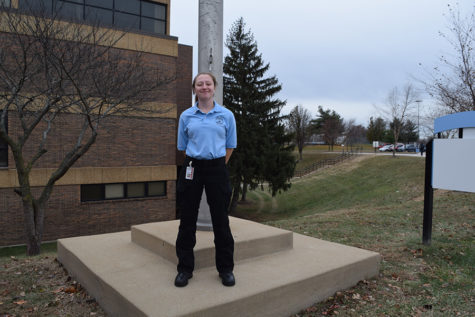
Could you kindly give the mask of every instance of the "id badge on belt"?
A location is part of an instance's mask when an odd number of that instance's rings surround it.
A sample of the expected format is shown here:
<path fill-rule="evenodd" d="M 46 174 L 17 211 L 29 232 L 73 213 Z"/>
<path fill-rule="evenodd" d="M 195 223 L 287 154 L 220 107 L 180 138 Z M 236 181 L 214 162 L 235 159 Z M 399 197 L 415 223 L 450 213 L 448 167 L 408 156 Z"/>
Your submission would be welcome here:
<path fill-rule="evenodd" d="M 194 170 L 194 168 L 192 166 L 192 161 L 190 161 L 189 164 L 190 165 L 186 167 L 186 171 L 185 178 L 189 180 L 193 180 Z"/>

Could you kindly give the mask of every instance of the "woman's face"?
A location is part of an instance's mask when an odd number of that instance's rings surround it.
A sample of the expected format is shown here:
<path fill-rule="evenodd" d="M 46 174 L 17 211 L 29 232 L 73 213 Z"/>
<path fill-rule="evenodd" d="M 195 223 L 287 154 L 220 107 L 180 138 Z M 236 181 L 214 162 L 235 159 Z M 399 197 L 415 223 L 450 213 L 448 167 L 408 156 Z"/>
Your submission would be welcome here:
<path fill-rule="evenodd" d="M 210 75 L 204 74 L 200 74 L 196 79 L 194 89 L 196 96 L 197 94 L 198 100 L 208 100 L 213 98 L 215 91 L 215 86 L 213 80 Z"/>

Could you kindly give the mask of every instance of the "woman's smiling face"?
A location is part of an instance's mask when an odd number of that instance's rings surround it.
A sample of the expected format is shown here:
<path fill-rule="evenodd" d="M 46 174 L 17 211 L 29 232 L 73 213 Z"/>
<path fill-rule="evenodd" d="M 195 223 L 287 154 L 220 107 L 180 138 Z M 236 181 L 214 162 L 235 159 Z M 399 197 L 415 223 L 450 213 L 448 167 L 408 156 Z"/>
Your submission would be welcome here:
<path fill-rule="evenodd" d="M 213 98 L 215 91 L 215 87 L 214 82 L 212 77 L 207 74 L 201 74 L 196 78 L 194 88 L 193 86 L 194 91 L 197 96 L 199 100 L 208 100 Z"/>

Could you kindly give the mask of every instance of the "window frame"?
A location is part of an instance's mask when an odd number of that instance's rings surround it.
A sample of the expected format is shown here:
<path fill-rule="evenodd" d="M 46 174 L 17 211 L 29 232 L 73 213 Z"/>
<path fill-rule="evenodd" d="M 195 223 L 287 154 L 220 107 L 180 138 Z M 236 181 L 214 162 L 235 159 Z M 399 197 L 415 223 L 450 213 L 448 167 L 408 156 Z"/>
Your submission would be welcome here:
<path fill-rule="evenodd" d="M 112 0 L 112 8 L 110 8 L 96 4 L 91 4 L 84 0 L 47 0 L 51 2 L 51 8 L 49 8 L 49 14 L 53 13 L 54 8 L 58 6 L 60 2 L 70 5 L 75 5 L 81 8 L 81 13 L 77 13 L 83 17 L 79 20 L 82 22 L 91 22 L 86 13 L 88 9 L 99 9 L 108 11 L 112 13 L 112 23 L 104 23 L 104 27 L 112 27 L 129 31 L 140 31 L 148 34 L 167 35 L 168 29 L 168 20 L 169 18 L 167 14 L 168 10 L 168 5 L 163 3 L 159 3 L 147 0 L 138 0 L 139 4 L 139 9 L 138 13 L 121 10 L 117 9 L 116 2 L 117 0 Z M 122 26 L 116 24 L 116 14 L 124 14 L 137 17 L 138 19 L 138 27 Z M 143 10 L 144 4 L 151 5 L 163 8 L 164 18 L 158 18 L 146 15 L 143 14 Z M 142 19 L 147 19 L 155 21 L 163 25 L 164 32 L 156 32 L 148 29 L 144 29 L 142 23 Z M 23 5 L 33 0 L 19 0 L 19 8 L 21 9 Z M 59 18 L 63 20 L 78 22 L 77 18 L 64 17 Z M 10 7 L 11 5 L 11 0 L 10 1 Z"/>
<path fill-rule="evenodd" d="M 139 199 L 160 198 L 167 197 L 167 183 L 166 179 L 161 181 L 155 181 L 133 182 L 122 182 L 114 183 L 92 184 L 80 184 L 80 199 L 81 203 L 96 202 L 105 201 L 132 200 Z M 123 197 L 110 198 L 106 198 L 105 195 L 107 185 L 122 185 L 123 193 Z M 83 196 L 83 191 L 86 186 L 99 186 L 100 194 L 101 199 L 88 199 Z M 143 182 L 144 186 L 144 196 L 139 196 L 129 197 L 128 190 L 128 184 L 138 184 Z M 149 192 L 149 183 L 164 183 L 164 190 L 163 194 L 155 195 L 151 195 Z"/>

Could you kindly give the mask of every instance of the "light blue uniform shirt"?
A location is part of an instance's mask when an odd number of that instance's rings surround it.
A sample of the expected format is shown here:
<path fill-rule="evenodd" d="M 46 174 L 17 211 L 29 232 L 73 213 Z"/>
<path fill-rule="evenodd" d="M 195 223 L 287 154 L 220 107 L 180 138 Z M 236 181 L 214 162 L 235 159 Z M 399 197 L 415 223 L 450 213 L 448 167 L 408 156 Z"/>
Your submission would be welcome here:
<path fill-rule="evenodd" d="M 214 108 L 206 114 L 201 111 L 196 104 L 182 113 L 179 120 L 177 146 L 178 150 L 185 151 L 188 156 L 198 159 L 209 160 L 226 156 L 226 148 L 237 148 L 237 142 L 236 125 L 233 113 L 229 110 L 215 102 L 214 103 Z"/>

